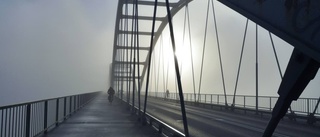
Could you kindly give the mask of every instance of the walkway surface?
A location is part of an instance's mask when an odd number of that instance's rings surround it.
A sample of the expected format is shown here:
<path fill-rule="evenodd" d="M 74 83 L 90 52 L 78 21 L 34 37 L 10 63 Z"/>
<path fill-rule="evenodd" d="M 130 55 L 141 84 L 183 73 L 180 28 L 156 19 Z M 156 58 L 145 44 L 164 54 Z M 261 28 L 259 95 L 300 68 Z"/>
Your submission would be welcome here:
<path fill-rule="evenodd" d="M 43 137 L 157 137 L 162 136 L 149 126 L 142 126 L 140 122 L 138 122 L 137 117 L 131 114 L 126 108 L 124 104 L 121 104 L 119 100 L 115 99 L 112 105 L 107 100 L 107 93 L 103 93 L 95 99 L 68 119 L 56 128 L 49 132 Z"/>

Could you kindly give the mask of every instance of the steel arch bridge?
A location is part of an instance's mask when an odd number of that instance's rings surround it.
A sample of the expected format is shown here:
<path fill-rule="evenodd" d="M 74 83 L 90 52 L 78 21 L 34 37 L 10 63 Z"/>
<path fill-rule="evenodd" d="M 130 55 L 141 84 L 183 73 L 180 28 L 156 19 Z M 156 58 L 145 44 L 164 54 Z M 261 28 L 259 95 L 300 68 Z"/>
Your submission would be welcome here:
<path fill-rule="evenodd" d="M 286 113 L 292 101 L 298 99 L 300 95 L 308 84 L 315 76 L 319 68 L 320 56 L 320 35 L 319 31 L 320 27 L 320 11 L 320 2 L 316 0 L 287 0 L 283 1 L 273 0 L 250 0 L 246 1 L 230 0 L 217 0 L 222 3 L 271 32 L 292 45 L 294 48 L 285 73 L 278 91 L 280 96 L 273 110 L 272 117 L 268 126 L 265 131 L 264 136 L 271 136 L 278 122 Z M 116 21 L 113 50 L 113 61 L 111 71 L 111 85 L 116 88 L 121 97 L 126 94 L 128 103 L 130 100 L 129 96 L 133 93 L 132 102 L 134 106 L 135 92 L 137 92 L 140 102 L 140 92 L 146 82 L 146 95 L 148 92 L 148 68 L 150 69 L 150 65 L 152 53 L 166 26 L 173 22 L 170 19 L 193 0 L 177 0 L 173 2 L 163 1 L 159 2 L 151 1 L 129 0 L 119 0 Z M 141 22 L 148 22 L 149 24 L 142 27 L 147 31 L 141 31 Z M 185 133 L 188 137 L 187 123 L 184 117 L 185 125 Z M 182 110 L 184 107 L 183 102 L 184 102 L 182 94 L 180 96 Z M 171 30 L 172 45 L 174 46 L 174 36 Z M 149 38 L 151 41 L 144 41 L 142 37 Z M 166 13 L 162 15 L 154 14 L 155 10 L 159 13 Z M 175 64 L 177 73 L 179 73 L 179 69 L 177 64 Z M 180 81 L 180 75 L 177 75 L 177 80 Z M 182 88 L 178 90 L 182 93 Z M 125 94 L 123 90 L 127 90 Z M 186 113 L 182 111 L 182 115 Z"/>

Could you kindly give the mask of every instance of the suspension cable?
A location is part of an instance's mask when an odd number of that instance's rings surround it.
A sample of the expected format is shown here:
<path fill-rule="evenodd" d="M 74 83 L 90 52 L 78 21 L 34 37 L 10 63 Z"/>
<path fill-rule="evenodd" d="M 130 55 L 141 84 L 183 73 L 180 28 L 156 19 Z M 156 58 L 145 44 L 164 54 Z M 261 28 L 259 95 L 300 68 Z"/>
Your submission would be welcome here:
<path fill-rule="evenodd" d="M 133 52 L 134 50 L 134 43 L 133 39 L 134 41 L 133 35 L 134 37 L 134 16 L 132 16 L 132 22 L 131 26 L 132 24 L 131 31 L 132 29 L 131 34 L 131 47 L 130 51 L 131 49 L 130 53 L 131 51 L 130 56 L 130 75 L 132 71 L 132 64 L 135 65 L 131 62 L 134 62 L 133 57 L 134 59 L 132 51 Z M 130 76 L 130 81 L 132 78 L 133 89 L 132 93 L 134 94 L 134 84 L 135 80 L 133 76 Z M 132 11 L 132 15 L 134 15 L 135 11 L 134 12 L 134 7 L 133 5 Z M 132 105 L 134 102 L 134 96 L 132 99 Z M 129 101 L 130 99 L 130 89 L 129 91 Z M 133 70 L 133 74 L 134 72 L 136 70 Z M 130 88 L 132 87 L 130 86 L 129 86 Z M 130 83 L 131 85 L 131 82 Z"/>
<path fill-rule="evenodd" d="M 198 103 L 200 99 L 201 81 L 202 82 L 203 67 L 204 61 L 204 56 L 206 44 L 207 31 L 208 21 L 209 10 L 210 0 L 208 0 L 207 10 L 206 19 L 205 29 L 204 40 L 202 55 L 201 69 L 200 74 L 199 88 L 198 93 Z"/>
<path fill-rule="evenodd" d="M 127 102 L 129 102 L 128 97 L 128 93 L 130 88 L 129 85 L 130 82 L 129 77 L 130 74 L 128 68 L 129 70 L 129 49 L 128 51 L 129 47 L 129 39 L 128 35 L 125 35 L 125 49 L 127 46 L 126 55 L 126 62 L 127 60 L 126 67 L 126 71 L 127 85 L 126 94 Z M 128 15 L 128 0 L 124 1 L 126 2 L 125 5 L 125 15 Z M 126 22 L 126 26 L 125 31 L 128 31 L 129 25 L 128 18 L 126 18 L 125 21 Z"/>
<path fill-rule="evenodd" d="M 273 50 L 276 60 L 277 65 L 281 79 L 283 79 L 283 75 L 281 69 L 279 61 L 275 47 L 273 39 L 270 31 L 269 30 L 269 34 L 271 42 L 271 43 Z M 289 110 L 292 114 L 293 112 L 290 104 Z"/>
<path fill-rule="evenodd" d="M 256 109 L 256 114 L 258 114 L 258 108 L 259 104 L 258 97 L 259 93 L 258 95 L 259 91 L 258 93 L 259 89 L 259 79 L 258 75 L 259 77 L 258 62 L 258 56 L 259 58 L 258 53 L 259 53 L 258 50 L 258 24 L 256 24 L 256 107 L 255 105 Z"/>
<path fill-rule="evenodd" d="M 244 47 L 245 47 L 246 35 L 247 35 L 248 23 L 249 19 L 247 19 L 245 29 L 243 40 L 241 52 L 240 56 L 240 60 L 239 62 L 237 75 L 236 79 L 234 92 L 232 106 L 236 105 L 235 104 L 235 97 L 237 89 L 238 83 L 240 72 L 242 62 Z"/>
<path fill-rule="evenodd" d="M 120 72 L 121 78 L 121 87 L 118 91 L 117 89 L 118 95 L 118 97 L 122 99 L 121 95 L 120 97 L 120 92 L 123 91 L 124 86 L 125 72 L 124 74 L 125 68 L 125 51 L 127 50 L 123 49 L 121 51 L 121 57 L 122 55 L 121 59 L 122 63 L 121 64 L 121 68 Z M 122 39 L 124 40 L 121 40 L 121 44 L 118 44 L 122 46 L 123 46 L 125 41 L 125 37 L 124 35 Z M 124 30 L 126 26 L 126 21 L 124 24 Z"/>
<path fill-rule="evenodd" d="M 163 86 L 162 84 L 163 88 L 165 88 L 165 84 L 164 77 L 165 73 L 164 75 L 164 61 L 163 57 L 164 59 L 164 54 L 163 49 L 164 51 L 163 46 L 163 45 L 164 44 L 160 43 L 161 51 L 161 55 L 158 56 L 161 57 L 162 72 L 162 80 L 163 84 L 162 82 Z M 163 89 L 163 93 L 164 92 L 167 90 Z M 159 65 L 158 67 L 160 68 Z M 160 59 L 159 60 L 160 62 Z"/>
<path fill-rule="evenodd" d="M 185 37 L 186 33 L 185 35 L 186 27 L 186 18 L 187 12 L 185 8 L 184 20 L 183 25 L 183 31 L 182 35 L 183 33 L 182 37 L 183 36 L 182 40 L 182 44 L 179 48 L 178 51 L 179 49 L 183 49 L 183 48 L 185 44 Z M 179 60 L 180 64 L 180 69 L 181 75 L 182 77 L 183 65 L 183 59 L 182 58 L 178 58 L 181 60 Z M 184 54 L 182 53 L 180 52 L 180 54 Z"/>
<path fill-rule="evenodd" d="M 151 63 L 153 63 L 153 67 L 154 81 L 154 91 L 156 95 L 157 98 L 157 92 L 156 94 L 157 88 L 157 78 L 156 63 L 156 51 L 153 55 L 153 59 L 152 57 L 153 62 Z"/>
<path fill-rule="evenodd" d="M 177 80 L 178 84 L 179 92 L 180 99 L 181 109 L 183 120 L 185 136 L 188 137 L 189 137 L 189 134 L 187 120 L 185 108 L 183 94 L 182 86 L 181 82 L 181 78 L 180 75 L 178 62 L 176 54 L 174 54 L 174 60 Z M 169 0 L 166 0 L 166 5 L 168 21 L 169 25 L 171 40 L 172 45 L 173 53 L 176 53 L 175 39 L 174 36 L 172 20 L 170 9 Z"/>
<path fill-rule="evenodd" d="M 187 18 L 187 5 L 189 4 L 186 4 L 185 11 L 184 19 L 183 30 L 183 35 L 182 44 L 180 48 L 183 49 L 184 44 L 185 46 L 185 42 L 186 28 L 186 24 L 187 20 L 186 22 Z M 180 71 L 182 74 L 183 69 L 182 71 L 183 67 L 183 60 L 181 57 L 180 61 L 181 59 L 180 64 Z M 181 53 L 179 54 L 183 54 L 185 53 Z"/>
<path fill-rule="evenodd" d="M 126 78 L 127 76 L 128 77 L 129 74 L 127 73 L 129 72 L 128 69 L 128 49 L 125 48 L 128 46 L 128 35 L 125 35 L 124 38 L 123 46 L 125 50 L 124 55 L 125 56 L 124 59 L 125 60 L 127 61 L 124 66 L 124 69 L 126 73 L 123 73 Z M 125 3 L 125 15 L 128 15 L 128 0 L 126 0 Z M 125 18 L 125 24 L 124 31 L 128 31 L 128 18 Z M 120 91 L 120 97 L 122 101 L 123 99 L 123 90 Z M 126 85 L 127 88 L 126 89 L 127 93 L 128 91 L 128 82 L 129 82 L 128 78 L 127 78 Z"/>
<path fill-rule="evenodd" d="M 281 80 L 283 77 L 283 76 L 280 65 L 277 54 L 274 44 L 274 42 L 270 31 L 269 34 L 272 46 L 276 60 L 277 66 L 280 74 Z"/>
<path fill-rule="evenodd" d="M 121 55 L 122 51 L 121 49 L 120 51 L 116 51 L 120 54 L 118 55 L 117 53 L 118 57 L 119 63 L 118 65 L 117 63 L 118 71 L 120 71 L 119 77 L 120 76 L 117 80 L 117 86 L 116 90 L 119 91 L 121 83 L 121 76 L 122 76 L 121 72 L 121 68 L 122 54 Z M 120 35 L 118 41 L 119 46 L 121 43 L 122 45 L 122 35 Z M 120 29 L 124 28 L 123 27 L 123 23 L 121 20 L 120 25 Z"/>
<path fill-rule="evenodd" d="M 154 5 L 153 21 L 152 23 L 151 38 L 149 52 L 148 66 L 147 66 L 148 68 L 147 73 L 146 88 L 145 93 L 146 91 L 145 95 L 144 106 L 144 111 L 143 113 L 145 117 L 146 113 L 146 109 L 148 92 L 149 81 L 150 69 L 151 60 L 152 56 L 153 40 L 154 40 L 155 22 L 156 17 L 157 7 L 158 0 L 155 0 Z M 144 118 L 144 122 L 145 124 L 145 120 Z"/>
<path fill-rule="evenodd" d="M 137 60 L 138 64 L 137 62 L 138 68 L 138 103 L 139 115 L 140 117 L 141 103 L 141 97 L 140 99 L 141 88 L 140 73 L 140 56 L 139 41 L 139 25 L 138 10 L 138 1 L 136 1 L 136 17 L 135 15 L 136 19 L 136 40 L 137 44 L 136 42 L 137 46 Z"/>
<path fill-rule="evenodd" d="M 217 44 L 219 56 L 220 66 L 222 80 L 224 93 L 225 101 L 225 105 L 228 106 L 227 101 L 226 93 L 225 80 L 223 68 L 222 59 L 220 45 L 218 33 L 217 23 L 215 13 L 214 3 L 213 0 L 211 0 L 212 4 L 213 14 L 214 21 L 216 34 Z"/>
<path fill-rule="evenodd" d="M 159 77 L 160 73 L 160 70 L 159 72 L 160 68 L 160 64 L 161 60 L 160 62 L 161 56 L 161 51 L 162 49 L 161 44 L 159 48 L 158 46 L 159 51 L 158 49 L 158 63 L 157 61 L 158 65 L 157 63 L 158 69 L 156 72 L 157 72 L 157 81 L 156 85 L 157 83 L 156 87 L 156 91 L 159 91 L 159 82 L 160 80 L 159 79 L 160 75 Z"/>
<path fill-rule="evenodd" d="M 191 65 L 192 71 L 193 87 L 194 95 L 194 99 L 196 99 L 196 94 L 195 83 L 194 68 L 193 56 L 192 47 L 191 32 L 190 22 L 189 9 L 188 4 L 186 4 L 185 10 L 186 8 L 186 13 L 188 20 L 189 39 L 190 52 L 191 56 L 190 55 L 191 59 Z"/>
<path fill-rule="evenodd" d="M 170 66 L 169 62 L 170 62 L 168 58 L 167 61 L 167 69 L 166 73 L 167 71 L 166 78 L 166 84 L 165 89 L 168 89 L 168 84 L 169 78 L 168 80 L 169 74 L 169 64 Z M 161 34 L 161 38 L 160 36 L 161 40 L 161 42 L 163 42 L 163 38 Z"/>
<path fill-rule="evenodd" d="M 165 71 L 164 58 L 164 53 L 165 55 L 164 50 L 164 44 L 162 43 L 160 43 L 160 45 L 162 48 L 161 52 L 162 50 L 162 55 L 161 53 L 162 57 L 162 67 L 163 65 L 162 70 L 162 77 L 163 79 L 162 78 L 163 82 L 163 91 L 165 92 L 166 91 L 165 87 L 166 89 L 165 80 Z"/>

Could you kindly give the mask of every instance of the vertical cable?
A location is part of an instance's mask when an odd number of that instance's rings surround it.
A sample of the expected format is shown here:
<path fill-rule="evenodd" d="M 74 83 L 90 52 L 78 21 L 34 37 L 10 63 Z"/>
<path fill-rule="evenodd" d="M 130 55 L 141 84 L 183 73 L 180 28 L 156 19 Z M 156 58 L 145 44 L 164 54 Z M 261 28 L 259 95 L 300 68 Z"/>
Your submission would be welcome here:
<path fill-rule="evenodd" d="M 269 30 L 269 34 L 272 46 L 273 50 L 276 60 L 277 65 L 281 79 L 283 78 L 283 76 L 280 65 L 277 54 L 274 44 L 274 42 L 270 31 Z M 289 109 L 292 114 L 293 112 L 291 108 L 291 106 L 290 105 Z"/>
<path fill-rule="evenodd" d="M 157 78 L 156 63 L 156 51 L 153 55 L 153 59 L 152 57 L 153 60 L 152 64 L 153 62 L 153 68 L 154 82 L 154 91 L 157 98 L 157 91 L 156 93 L 157 89 Z"/>
<path fill-rule="evenodd" d="M 165 89 L 168 89 L 168 85 L 169 77 L 168 79 L 169 75 L 169 64 L 170 66 L 169 62 L 170 62 L 168 57 L 167 62 L 167 69 L 166 73 L 167 71 L 166 78 L 166 84 Z M 163 43 L 163 39 L 162 34 L 160 38 L 161 38 L 161 43 Z"/>
<path fill-rule="evenodd" d="M 233 97 L 233 101 L 232 106 L 236 105 L 235 104 L 235 97 L 237 89 L 238 83 L 240 72 L 242 62 L 243 54 L 245 43 L 246 37 L 248 26 L 248 20 L 247 18 L 245 29 L 243 40 L 241 52 L 240 56 L 240 60 L 239 62 L 237 75 L 235 85 L 234 93 Z"/>
<path fill-rule="evenodd" d="M 126 94 L 127 101 L 129 104 L 129 98 L 128 98 L 130 87 L 129 88 L 130 83 L 129 74 L 130 76 L 129 65 L 130 65 L 129 62 L 129 38 L 128 34 L 126 35 L 125 36 L 125 40 L 126 56 L 126 62 L 127 60 L 126 67 L 126 72 L 127 86 L 126 91 L 127 89 Z M 125 9 L 125 15 L 129 16 L 128 15 L 128 0 L 126 0 Z M 128 32 L 129 28 L 128 16 L 125 21 L 126 21 L 126 30 L 124 30 Z"/>
<path fill-rule="evenodd" d="M 124 60 L 125 62 L 124 57 L 124 50 L 126 49 L 120 49 L 121 53 L 120 51 L 120 77 L 121 75 L 120 82 L 120 88 L 116 91 L 118 91 L 118 97 L 119 95 L 119 91 L 122 90 L 123 90 L 124 76 L 124 72 L 123 74 L 124 68 Z M 121 39 L 120 47 L 121 46 L 125 45 L 123 44 L 125 39 L 125 36 L 122 36 Z M 125 31 L 125 22 L 123 26 L 122 26 Z M 120 21 L 123 22 L 123 20 Z"/>
<path fill-rule="evenodd" d="M 156 82 L 157 84 L 156 79 L 156 61 L 155 57 L 156 57 L 155 53 L 151 55 L 153 56 L 152 59 L 152 63 L 151 61 L 152 65 L 152 72 L 154 84 L 154 92 L 156 92 Z M 155 94 L 156 96 L 156 93 Z"/>
<path fill-rule="evenodd" d="M 215 28 L 217 43 L 218 51 L 219 55 L 220 67 L 222 80 L 224 92 L 225 101 L 225 105 L 228 106 L 227 101 L 226 92 L 225 81 L 223 69 L 222 59 L 220 45 L 218 34 L 218 31 L 216 18 L 215 13 L 214 4 L 213 0 L 210 1 L 212 2 L 213 16 L 214 20 Z"/>
<path fill-rule="evenodd" d="M 131 35 L 131 37 L 130 42 L 131 40 L 130 49 L 130 58 L 129 71 L 129 75 L 130 73 L 129 78 L 130 81 L 129 86 L 129 90 L 128 99 L 129 97 L 128 101 L 129 99 L 128 103 L 130 103 L 130 95 L 131 93 L 130 94 L 131 82 L 132 79 L 132 84 L 134 84 L 135 79 L 131 76 L 132 70 L 132 63 L 133 65 L 132 60 L 133 60 L 132 57 L 133 59 L 132 55 L 133 57 L 132 51 L 133 53 L 133 39 L 134 33 L 133 35 L 134 31 L 134 28 L 133 30 L 134 26 L 134 5 L 133 8 L 132 13 L 132 17 L 131 32 L 132 30 Z M 134 92 L 133 90 L 132 92 Z"/>
<path fill-rule="evenodd" d="M 188 20 L 188 24 L 189 36 L 189 41 L 190 51 L 191 57 L 190 55 L 191 59 L 191 63 L 192 73 L 193 84 L 194 98 L 196 98 L 196 94 L 195 83 L 194 68 L 193 54 L 192 49 L 191 33 L 190 20 L 189 11 L 188 4 L 186 4 L 186 12 Z"/>
<path fill-rule="evenodd" d="M 258 112 L 258 105 L 259 107 L 258 98 L 258 87 L 259 89 L 258 84 L 259 84 L 258 81 L 258 75 L 259 77 L 258 72 L 258 26 L 256 23 L 256 115 Z"/>
<path fill-rule="evenodd" d="M 189 137 L 189 134 L 187 120 L 185 108 L 183 94 L 182 86 L 181 82 L 181 78 L 180 75 L 178 62 L 176 54 L 174 54 L 174 59 L 176 74 L 177 81 L 178 83 L 179 93 L 180 99 L 181 109 L 183 120 L 185 136 L 188 137 Z M 170 9 L 169 2 L 170 1 L 166 0 L 166 4 L 167 14 L 169 26 L 171 39 L 172 45 L 173 53 L 176 53 L 175 39 L 174 36 L 172 20 Z"/>
<path fill-rule="evenodd" d="M 135 100 L 136 84 L 136 50 L 137 52 L 136 45 L 136 40 L 137 42 L 136 35 L 137 37 L 136 24 L 135 17 L 136 13 L 135 4 L 133 4 L 132 22 L 135 22 L 131 25 L 135 26 L 132 28 L 133 36 L 133 75 L 132 73 L 133 77 L 133 83 L 132 98 L 132 112 L 135 113 L 135 107 L 134 109 L 135 105 Z"/>
<path fill-rule="evenodd" d="M 139 17 L 138 12 L 138 0 L 136 2 L 136 41 L 137 47 L 136 45 L 137 49 L 137 57 L 138 73 L 138 107 L 139 111 L 138 112 L 140 117 L 141 103 L 140 105 L 141 101 L 140 103 L 141 99 L 140 101 L 141 86 L 140 83 L 141 85 L 140 78 L 140 56 L 139 41 L 139 20 L 138 15 Z"/>
<path fill-rule="evenodd" d="M 165 79 L 166 81 L 165 77 L 165 73 L 166 75 L 165 71 L 165 67 L 164 63 L 165 65 L 164 60 L 164 53 L 165 55 L 164 50 L 164 45 L 162 42 L 160 45 L 162 48 L 162 55 L 161 53 L 162 57 L 162 65 L 163 67 L 162 68 L 163 72 L 162 70 L 163 74 L 162 72 L 163 84 L 163 88 L 164 94 L 166 91 L 166 84 Z"/>
<path fill-rule="evenodd" d="M 158 72 L 159 75 L 160 73 L 160 68 L 161 70 L 160 66 L 162 65 L 162 72 L 163 70 L 162 74 L 162 78 L 163 86 L 162 84 L 163 88 L 164 88 L 165 88 L 165 80 L 164 76 L 165 78 L 164 74 L 165 76 L 164 71 L 164 53 L 165 55 L 164 51 L 164 47 L 163 46 L 165 45 L 161 44 L 163 45 L 160 45 L 160 49 L 159 53 L 160 51 L 159 57 L 159 61 L 158 65 L 159 63 L 158 69 L 159 67 Z M 160 75 L 158 78 L 158 83 L 160 83 Z M 163 92 L 161 93 L 165 94 L 166 90 L 164 89 L 163 90 Z M 159 90 L 159 89 L 160 88 L 156 89 Z"/>
<path fill-rule="evenodd" d="M 122 55 L 121 57 L 121 51 L 122 53 L 121 48 L 119 52 L 118 50 L 116 51 L 120 53 L 116 55 L 118 56 L 117 60 L 120 62 L 117 64 L 117 70 L 120 72 L 117 72 L 121 74 L 118 75 L 117 82 L 117 86 L 116 90 L 119 91 L 120 87 L 121 81 L 122 78 L 120 77 L 122 76 L 121 71 L 121 59 Z M 122 40 L 123 34 L 120 34 L 118 40 L 117 44 L 120 45 L 122 44 Z M 123 28 L 123 23 L 121 19 L 120 24 L 120 28 L 118 29 L 122 30 Z"/>
<path fill-rule="evenodd" d="M 283 75 L 281 70 L 280 65 L 277 54 L 274 44 L 274 42 L 270 31 L 269 34 L 272 46 L 273 50 L 276 60 L 277 65 L 281 79 L 283 78 Z"/>
<path fill-rule="evenodd" d="M 208 20 L 209 10 L 210 0 L 208 0 L 207 10 L 206 19 L 205 32 L 204 37 L 204 41 L 202 55 L 201 67 L 200 76 L 199 86 L 198 95 L 198 103 L 200 100 L 200 94 L 201 90 L 202 78 L 203 71 L 204 57 L 205 50 L 206 44 L 207 30 L 208 24 Z"/>
<path fill-rule="evenodd" d="M 148 63 L 147 70 L 148 68 L 147 73 L 146 88 L 144 107 L 144 111 L 143 113 L 145 117 L 146 111 L 147 99 L 148 93 L 149 79 L 150 71 L 150 67 L 152 56 L 153 49 L 152 51 L 153 45 L 154 35 L 155 31 L 154 33 L 155 29 L 155 22 L 157 9 L 157 5 L 158 1 L 156 0 L 155 0 L 154 9 L 153 18 L 152 27 L 151 34 L 151 38 L 149 51 L 150 55 L 149 53 Z M 144 122 L 145 124 L 145 119 Z"/>
<path fill-rule="evenodd" d="M 158 62 L 156 63 L 158 63 L 157 67 L 158 65 L 158 70 L 155 72 L 157 72 L 156 81 L 157 81 L 156 86 L 156 91 L 159 91 L 159 79 L 160 75 L 159 77 L 160 73 L 160 70 L 159 72 L 160 68 L 160 64 L 161 60 L 160 62 L 161 56 L 162 47 L 160 44 L 160 46 L 159 49 L 160 47 L 158 54 Z"/>

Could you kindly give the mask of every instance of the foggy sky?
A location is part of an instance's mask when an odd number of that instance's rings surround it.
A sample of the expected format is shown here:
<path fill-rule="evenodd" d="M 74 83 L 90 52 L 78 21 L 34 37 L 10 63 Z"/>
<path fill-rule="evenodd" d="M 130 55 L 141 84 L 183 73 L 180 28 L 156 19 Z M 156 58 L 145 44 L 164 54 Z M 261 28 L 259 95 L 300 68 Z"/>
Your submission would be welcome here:
<path fill-rule="evenodd" d="M 112 61 L 112 53 L 116 11 L 118 0 L 53 0 L 28 0 L 20 1 L 0 1 L 0 88 L 1 90 L 0 105 L 22 102 L 94 91 L 105 91 L 109 85 L 109 66 Z M 223 56 L 226 79 L 227 93 L 232 95 L 234 88 L 235 76 L 237 68 L 245 22 L 245 18 L 215 1 L 217 8 L 217 18 L 219 30 L 221 49 Z M 260 87 L 261 95 L 276 95 L 277 84 L 280 80 L 275 63 L 274 57 L 269 55 L 271 50 L 270 41 L 266 31 L 259 27 L 260 60 L 261 64 L 261 83 Z M 207 45 L 204 74 L 202 88 L 203 93 L 211 93 L 222 94 L 221 81 L 217 57 L 217 53 L 211 15 Z M 200 63 L 203 42 L 206 1 L 196 0 L 190 4 L 190 12 L 194 57 L 196 77 L 196 89 L 198 90 Z M 248 94 L 253 95 L 254 91 L 254 55 L 248 53 L 254 53 L 255 34 L 254 23 L 250 22 L 244 60 L 245 64 L 242 69 L 240 80 L 248 82 L 239 84 L 239 94 Z M 281 68 L 284 72 L 292 47 L 274 36 L 276 47 L 280 55 Z M 183 64 L 182 78 L 184 78 L 184 91 L 192 93 L 191 80 L 190 61 Z M 181 10 L 174 19 L 175 33 L 177 37 L 177 45 L 182 45 L 182 25 L 184 10 Z M 306 97 L 319 97 L 318 88 L 319 74 L 302 95 Z M 170 91 L 175 91 L 173 69 L 171 64 L 170 69 Z M 164 40 L 168 49 L 165 53 L 170 51 L 169 36 L 165 35 Z M 149 10 L 138 13 L 145 14 L 152 14 Z M 140 27 L 141 30 L 148 30 L 148 27 Z M 159 54 L 155 50 L 155 55 Z M 160 81 L 164 80 L 160 76 Z M 144 39 L 140 41 L 149 41 Z"/>
<path fill-rule="evenodd" d="M 108 86 L 109 64 L 111 63 L 115 16 L 116 16 L 117 1 L 95 0 L 72 0 L 68 1 L 62 0 L 34 0 L 14 1 L 0 1 L 0 44 L 1 48 L 0 53 L 0 84 L 1 90 L 0 105 L 22 102 L 81 93 L 105 90 Z"/>
<path fill-rule="evenodd" d="M 233 94 L 234 90 L 240 54 L 244 32 L 246 18 L 228 8 L 222 4 L 215 1 L 215 6 L 220 45 L 223 65 L 226 88 L 227 94 Z M 277 92 L 281 79 L 273 52 L 269 35 L 265 29 L 258 27 L 259 71 L 259 95 L 266 96 L 278 96 Z M 200 92 L 210 94 L 223 94 L 223 89 L 218 54 L 212 10 L 210 8 L 209 17 L 209 21 L 204 59 L 204 67 L 202 77 L 202 82 L 200 88 Z M 176 86 L 172 52 L 168 28 L 163 35 L 163 44 L 165 55 L 162 54 L 159 41 L 155 51 L 155 60 L 156 69 L 160 69 L 160 73 L 153 71 L 151 86 L 150 90 L 155 91 L 157 86 L 161 92 L 168 89 L 172 92 L 176 92 Z M 189 4 L 189 8 L 191 24 L 192 45 L 195 77 L 195 84 L 196 94 L 199 90 L 202 51 L 204 40 L 204 36 L 207 1 L 202 1 L 194 1 Z M 255 88 L 256 84 L 255 75 L 255 32 L 255 23 L 249 21 L 249 23 L 239 81 L 237 91 L 237 95 L 255 95 Z M 186 37 L 183 43 L 183 32 L 184 8 L 173 18 L 174 24 L 177 50 L 184 50 L 181 77 L 182 81 L 183 91 L 187 93 L 193 93 L 192 70 L 191 64 L 189 43 L 188 36 L 188 30 L 186 30 Z M 293 47 L 276 36 L 272 35 L 279 59 L 283 75 L 290 57 Z M 318 92 L 320 79 L 318 74 L 314 80 L 313 79 L 300 97 L 308 97 L 319 98 Z M 169 66 L 169 78 L 168 87 L 166 87 L 167 63 L 162 62 L 170 61 Z M 170 51 L 171 55 L 165 53 Z M 156 81 L 160 82 L 157 85 Z"/>

